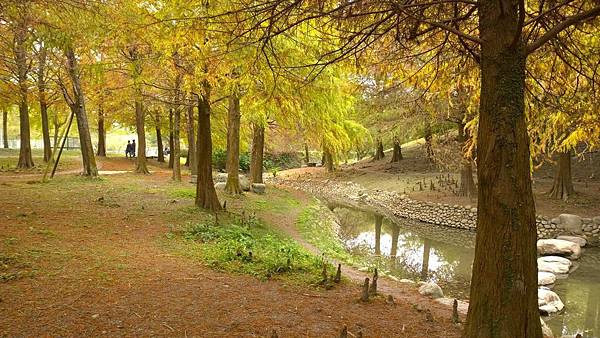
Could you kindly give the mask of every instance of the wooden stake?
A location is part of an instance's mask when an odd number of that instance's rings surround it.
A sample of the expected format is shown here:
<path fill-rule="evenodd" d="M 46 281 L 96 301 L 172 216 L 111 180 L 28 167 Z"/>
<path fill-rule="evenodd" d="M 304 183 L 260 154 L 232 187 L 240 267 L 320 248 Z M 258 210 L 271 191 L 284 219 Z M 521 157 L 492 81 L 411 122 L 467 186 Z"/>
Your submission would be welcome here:
<path fill-rule="evenodd" d="M 338 264 L 338 268 L 335 276 L 333 281 L 336 283 L 339 283 L 341 280 L 341 264 Z"/>
<path fill-rule="evenodd" d="M 366 302 L 368 301 L 369 297 L 369 278 L 365 278 L 362 290 L 361 301 Z"/>
<path fill-rule="evenodd" d="M 373 277 L 371 285 L 369 289 L 369 295 L 373 296 L 377 294 L 377 288 L 378 272 L 377 268 L 375 268 Z"/>
<path fill-rule="evenodd" d="M 453 323 L 459 323 L 460 321 L 458 313 L 458 303 L 457 299 L 454 299 L 453 303 L 452 318 Z"/>

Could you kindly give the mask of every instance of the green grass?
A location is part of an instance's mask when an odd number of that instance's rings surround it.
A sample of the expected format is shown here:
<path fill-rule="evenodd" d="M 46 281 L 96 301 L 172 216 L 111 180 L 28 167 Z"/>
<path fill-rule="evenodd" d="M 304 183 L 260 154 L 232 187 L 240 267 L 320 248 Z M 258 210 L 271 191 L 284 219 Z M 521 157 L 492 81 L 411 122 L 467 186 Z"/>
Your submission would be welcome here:
<path fill-rule="evenodd" d="M 187 224 L 177 229 L 173 229 L 167 236 L 171 244 L 176 244 L 176 251 L 185 256 L 201 260 L 216 270 L 248 274 L 262 279 L 281 278 L 302 283 L 315 283 L 319 281 L 323 263 L 321 259 L 311 254 L 294 241 L 268 228 L 265 224 L 251 217 L 244 220 L 237 218 L 223 220 L 217 225 L 212 219 Z"/>

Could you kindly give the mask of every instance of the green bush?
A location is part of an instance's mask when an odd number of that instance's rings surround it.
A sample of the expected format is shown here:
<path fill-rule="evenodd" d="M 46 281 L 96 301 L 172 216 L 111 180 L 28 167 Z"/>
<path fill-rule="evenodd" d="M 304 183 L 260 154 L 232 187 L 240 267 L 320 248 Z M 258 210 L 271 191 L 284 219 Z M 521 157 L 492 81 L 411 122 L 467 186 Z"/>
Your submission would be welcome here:
<path fill-rule="evenodd" d="M 215 170 L 222 171 L 226 169 L 227 154 L 226 150 L 218 149 L 213 151 L 212 158 L 212 163 Z M 245 172 L 249 171 L 250 163 L 250 155 L 248 152 L 240 153 L 239 161 L 240 169 Z"/>
<path fill-rule="evenodd" d="M 281 236 L 267 229 L 257 219 L 237 220 L 229 224 L 221 225 L 216 225 L 211 220 L 200 223 L 191 223 L 184 227 L 182 232 L 183 238 L 194 243 L 193 248 L 200 258 L 216 269 L 235 272 L 241 272 L 265 279 L 283 275 L 304 281 L 313 282 L 318 281 L 322 267 L 322 260 L 309 253 L 293 240 Z"/>

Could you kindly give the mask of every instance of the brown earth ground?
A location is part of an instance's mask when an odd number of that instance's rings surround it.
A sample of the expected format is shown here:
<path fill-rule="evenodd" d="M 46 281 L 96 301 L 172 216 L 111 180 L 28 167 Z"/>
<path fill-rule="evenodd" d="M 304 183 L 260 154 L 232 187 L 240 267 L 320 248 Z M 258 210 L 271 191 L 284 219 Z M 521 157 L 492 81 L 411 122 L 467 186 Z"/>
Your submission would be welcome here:
<path fill-rule="evenodd" d="M 438 184 L 440 177 L 445 181 L 452 180 L 457 183 L 460 179 L 459 172 L 442 169 L 426 160 L 423 148 L 418 142 L 413 142 L 403 148 L 404 159 L 398 163 L 389 164 L 391 157 L 391 151 L 386 152 L 386 157 L 378 162 L 367 159 L 348 165 L 340 165 L 337 171 L 332 174 L 327 173 L 322 167 L 310 168 L 300 168 L 283 171 L 279 174 L 292 178 L 301 176 L 325 177 L 342 181 L 351 181 L 359 184 L 368 189 L 379 189 L 404 193 L 414 199 L 454 205 L 458 204 L 476 206 L 478 200 L 457 196 L 453 191 L 457 190 L 456 185 L 445 186 Z M 600 216 L 600 153 L 595 152 L 586 154 L 572 160 L 573 183 L 576 194 L 565 201 L 550 198 L 548 194 L 552 186 L 554 168 L 548 162 L 533 172 L 533 187 L 536 206 L 536 213 L 549 217 L 555 217 L 562 213 L 571 213 L 586 217 Z M 419 186 L 419 181 L 426 183 L 422 192 Z M 432 191 L 429 187 L 432 180 L 436 190 Z M 457 153 L 453 156 L 461 156 Z"/>
<path fill-rule="evenodd" d="M 71 173 L 79 165 L 73 160 L 51 183 L 39 184 L 39 171 L 0 173 L 0 254 L 4 279 L 0 280 L 0 335 L 9 337 L 94 336 L 266 337 L 275 328 L 280 337 L 337 337 L 344 324 L 355 335 L 362 326 L 365 337 L 460 337 L 460 328 L 450 322 L 450 310 L 421 296 L 411 286 L 383 281 L 381 290 L 394 294 L 396 305 L 389 305 L 382 296 L 368 303 L 357 302 L 360 288 L 357 283 L 347 282 L 329 290 L 277 278 L 265 281 L 246 275 L 214 271 L 197 259 L 178 254 L 167 235 L 172 227 L 206 216 L 193 207 L 193 198 L 174 197 L 168 192 L 190 186 L 185 176 L 183 183 L 172 183 L 168 170 L 154 161 L 149 165 L 153 175 L 146 176 L 130 173 L 106 174 L 100 179 L 85 179 Z M 264 202 L 279 198 L 296 198 L 303 204 L 309 196 L 272 188 L 266 196 L 246 194 L 241 198 L 220 197 L 227 200 L 229 212 L 238 212 L 260 199 Z M 256 208 L 257 215 L 271 226 L 298 237 L 292 226 L 299 212 L 282 211 Z M 99 167 L 104 171 L 133 170 L 134 162 L 122 158 L 100 160 Z"/>

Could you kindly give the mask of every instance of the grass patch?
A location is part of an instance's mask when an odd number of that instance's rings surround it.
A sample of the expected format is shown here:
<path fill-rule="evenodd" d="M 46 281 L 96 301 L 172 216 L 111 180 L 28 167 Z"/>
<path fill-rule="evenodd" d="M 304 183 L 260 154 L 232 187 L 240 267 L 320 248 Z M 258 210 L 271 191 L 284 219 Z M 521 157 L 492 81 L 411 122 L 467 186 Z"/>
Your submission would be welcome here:
<path fill-rule="evenodd" d="M 0 283 L 7 282 L 25 277 L 31 276 L 33 275 L 30 264 L 24 262 L 20 256 L 16 255 L 12 255 L 0 254 Z"/>
<path fill-rule="evenodd" d="M 220 224 L 215 224 L 213 220 L 206 220 L 195 223 L 189 223 L 177 230 L 173 230 L 166 237 L 179 243 L 179 251 L 184 255 L 202 260 L 215 269 L 223 271 L 243 273 L 255 276 L 261 279 L 282 278 L 293 280 L 304 283 L 313 283 L 318 282 L 323 263 L 321 259 L 311 254 L 294 241 L 279 234 L 269 229 L 261 222 L 254 218 L 244 220 L 237 218 L 229 220 L 221 220 Z"/>
<path fill-rule="evenodd" d="M 196 188 L 195 186 L 193 187 L 181 187 L 172 189 L 168 191 L 168 195 L 171 197 L 178 198 L 185 198 L 194 199 L 196 195 Z"/>

